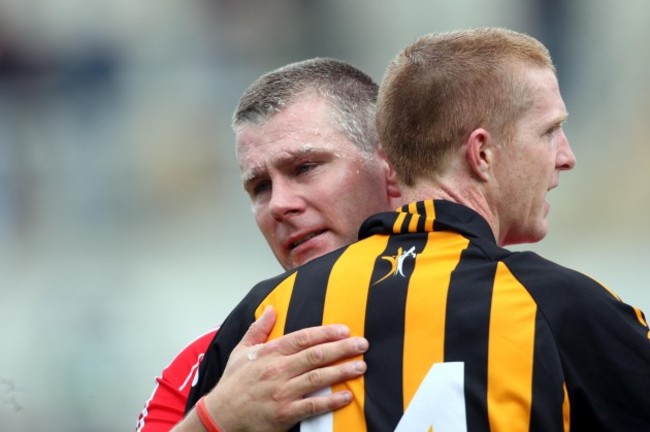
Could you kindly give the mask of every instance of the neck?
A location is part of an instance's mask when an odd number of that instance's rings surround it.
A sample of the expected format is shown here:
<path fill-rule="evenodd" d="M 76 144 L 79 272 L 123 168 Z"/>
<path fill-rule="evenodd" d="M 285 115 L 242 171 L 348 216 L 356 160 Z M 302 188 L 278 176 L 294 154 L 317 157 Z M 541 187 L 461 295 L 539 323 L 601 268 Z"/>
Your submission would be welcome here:
<path fill-rule="evenodd" d="M 483 190 L 475 184 L 467 184 L 449 179 L 436 180 L 438 181 L 423 180 L 419 180 L 415 185 L 411 186 L 400 185 L 401 195 L 398 202 L 395 202 L 394 208 L 413 202 L 434 199 L 445 200 L 457 203 L 473 209 L 483 217 L 489 224 L 496 238 L 498 239 L 498 221 L 494 210 L 489 205 Z"/>

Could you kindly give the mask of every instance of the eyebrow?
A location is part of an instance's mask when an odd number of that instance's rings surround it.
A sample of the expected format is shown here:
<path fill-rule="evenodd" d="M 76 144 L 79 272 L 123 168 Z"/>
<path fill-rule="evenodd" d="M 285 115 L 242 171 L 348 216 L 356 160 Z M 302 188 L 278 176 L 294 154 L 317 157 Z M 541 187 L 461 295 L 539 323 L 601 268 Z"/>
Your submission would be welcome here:
<path fill-rule="evenodd" d="M 297 160 L 306 156 L 321 155 L 329 153 L 333 153 L 330 149 L 322 147 L 315 147 L 311 145 L 306 145 L 299 149 L 294 151 L 284 153 L 271 159 L 271 164 L 275 166 L 284 167 L 290 166 L 295 164 Z M 266 167 L 260 166 L 249 169 L 243 173 L 241 177 L 244 188 L 247 189 L 260 178 L 264 177 L 267 171 Z"/>

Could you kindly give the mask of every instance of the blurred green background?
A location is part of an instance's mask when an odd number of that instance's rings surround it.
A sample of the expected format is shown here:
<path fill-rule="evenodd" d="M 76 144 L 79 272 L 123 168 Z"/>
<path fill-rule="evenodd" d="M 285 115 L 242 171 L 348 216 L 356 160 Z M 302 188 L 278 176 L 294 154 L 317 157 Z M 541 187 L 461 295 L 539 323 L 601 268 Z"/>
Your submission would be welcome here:
<path fill-rule="evenodd" d="M 153 388 L 155 376 L 187 342 L 219 323 L 252 284 L 281 271 L 255 227 L 249 203 L 240 184 L 234 156 L 230 117 L 241 91 L 260 74 L 289 62 L 317 56 L 337 57 L 355 64 L 379 81 L 386 64 L 399 50 L 424 33 L 479 26 L 503 26 L 530 33 L 548 45 L 559 68 L 560 85 L 571 117 L 565 128 L 578 160 L 577 169 L 562 175 L 560 187 L 551 193 L 551 233 L 545 241 L 525 247 L 600 279 L 630 303 L 650 311 L 650 296 L 646 281 L 649 272 L 650 214 L 650 48 L 650 2 L 643 0 L 502 0 L 406 1 L 280 0 L 0 0 L 0 429 L 8 431 L 103 431 L 134 430 L 139 412 Z"/>

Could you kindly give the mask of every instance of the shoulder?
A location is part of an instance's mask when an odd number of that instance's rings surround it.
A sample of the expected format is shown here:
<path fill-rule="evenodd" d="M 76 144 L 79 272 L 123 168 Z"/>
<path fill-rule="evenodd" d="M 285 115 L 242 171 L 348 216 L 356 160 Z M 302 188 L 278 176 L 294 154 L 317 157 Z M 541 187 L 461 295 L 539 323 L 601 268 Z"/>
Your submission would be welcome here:
<path fill-rule="evenodd" d="M 168 431 L 183 417 L 186 403 L 193 382 L 195 378 L 200 364 L 210 343 L 217 333 L 218 328 L 213 328 L 193 340 L 180 351 L 156 379 L 156 386 L 145 406 L 139 416 L 136 431 L 141 432 L 151 432 Z"/>
<path fill-rule="evenodd" d="M 183 391 L 186 386 L 190 385 L 192 379 L 210 344 L 217 334 L 219 327 L 216 327 L 202 334 L 187 344 L 176 356 L 163 371 L 162 379 L 168 383 L 177 385 L 178 390 Z"/>
<path fill-rule="evenodd" d="M 556 328 L 571 329 L 570 333 L 575 333 L 608 327 L 608 331 L 613 331 L 616 326 L 623 328 L 634 329 L 644 334 L 648 329 L 641 311 L 625 303 L 610 289 L 588 275 L 552 262 L 532 252 L 511 253 L 503 262 L 513 275 L 526 289 L 534 300 L 541 314 L 548 323 Z"/>
<path fill-rule="evenodd" d="M 517 279 L 528 288 L 531 294 L 542 296 L 551 295 L 555 296 L 563 293 L 567 295 L 574 296 L 592 295 L 610 297 L 619 300 L 614 294 L 593 278 L 581 272 L 561 265 L 544 258 L 532 252 L 512 252 L 503 261 Z"/>
<path fill-rule="evenodd" d="M 176 358 L 195 358 L 205 352 L 210 343 L 214 338 L 219 330 L 219 326 L 218 326 L 204 333 L 197 337 L 186 345 L 180 352 Z"/>
<path fill-rule="evenodd" d="M 513 252 L 503 262 L 517 279 L 524 285 L 531 295 L 542 307 L 553 308 L 564 306 L 571 308 L 595 308 L 599 305 L 620 303 L 620 299 L 615 294 L 593 278 L 583 273 L 548 260 L 532 252 Z"/>

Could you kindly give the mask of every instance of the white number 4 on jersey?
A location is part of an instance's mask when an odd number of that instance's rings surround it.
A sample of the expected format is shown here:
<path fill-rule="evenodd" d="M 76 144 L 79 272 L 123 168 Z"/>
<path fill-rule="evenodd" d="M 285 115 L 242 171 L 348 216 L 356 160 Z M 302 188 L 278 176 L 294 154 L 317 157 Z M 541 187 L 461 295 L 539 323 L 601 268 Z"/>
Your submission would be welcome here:
<path fill-rule="evenodd" d="M 435 363 L 428 372 L 399 422 L 394 432 L 467 432 L 465 413 L 464 382 L 464 364 L 460 362 Z M 333 430 L 333 419 L 332 412 L 302 421 L 300 428 L 300 432 L 329 432 Z M 315 393 L 323 395 L 330 393 L 332 389 L 328 388 Z"/>
<path fill-rule="evenodd" d="M 467 432 L 464 391 L 464 364 L 460 362 L 435 363 L 428 372 L 399 422 L 395 432 Z"/>

